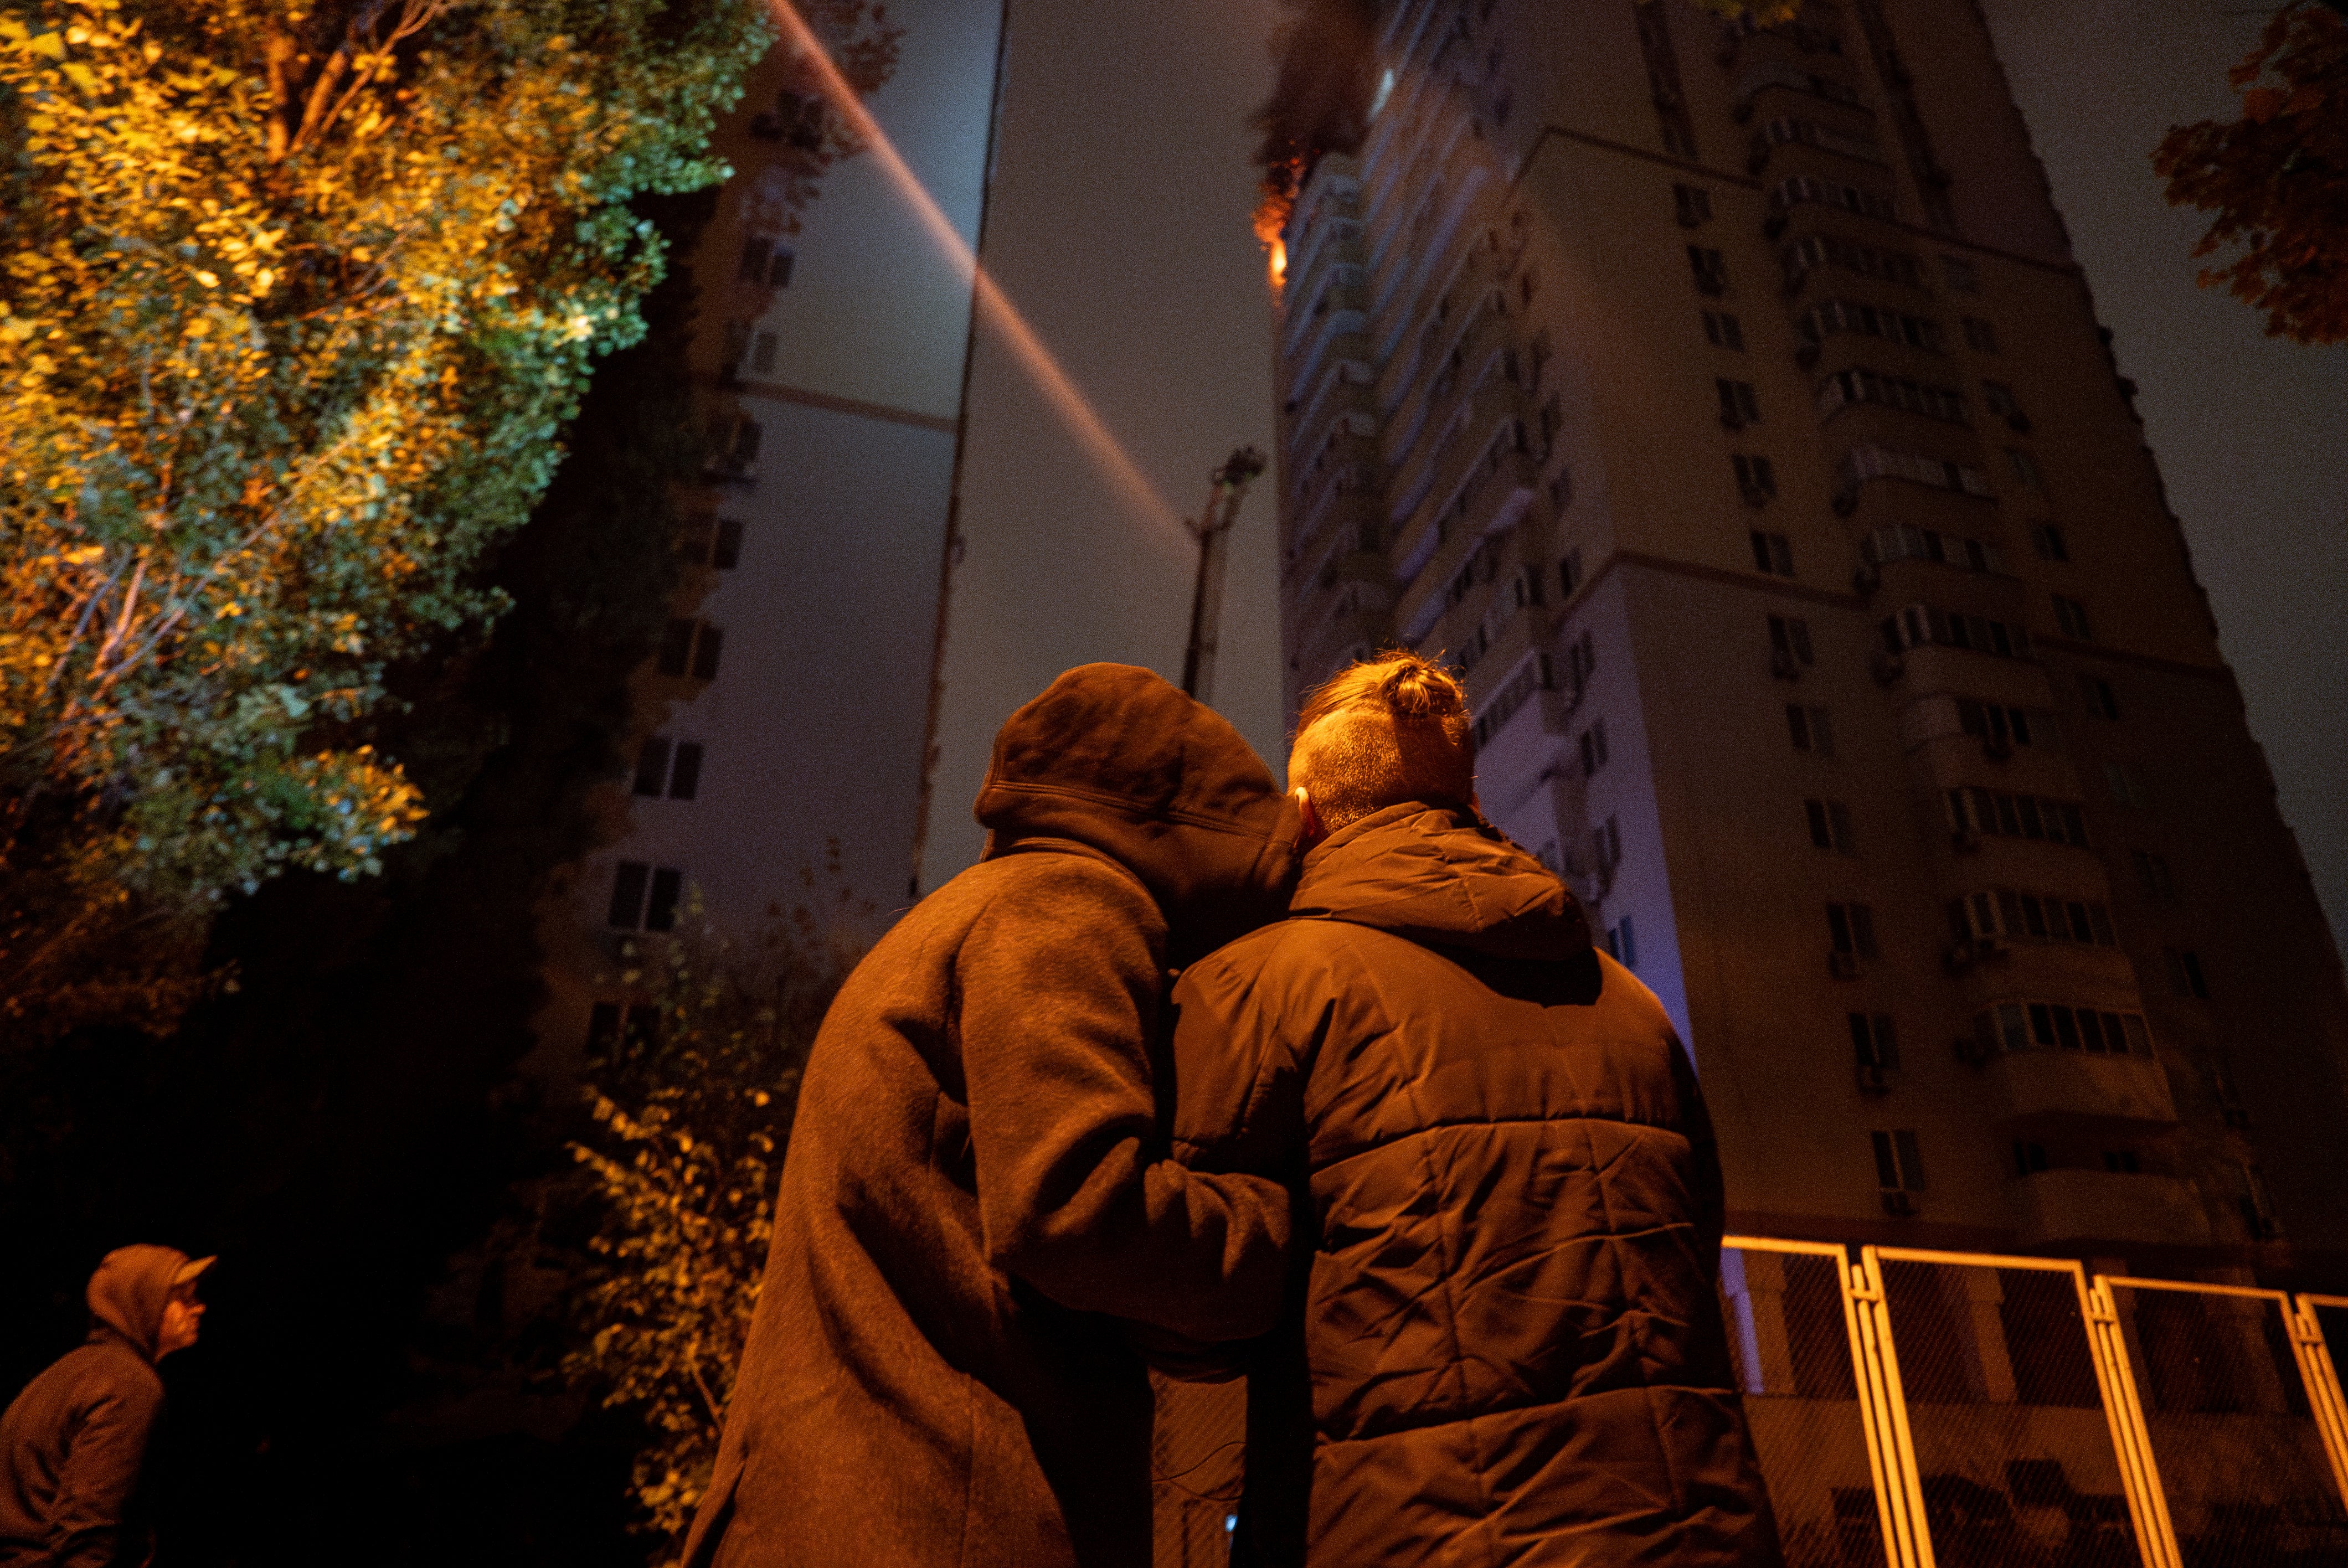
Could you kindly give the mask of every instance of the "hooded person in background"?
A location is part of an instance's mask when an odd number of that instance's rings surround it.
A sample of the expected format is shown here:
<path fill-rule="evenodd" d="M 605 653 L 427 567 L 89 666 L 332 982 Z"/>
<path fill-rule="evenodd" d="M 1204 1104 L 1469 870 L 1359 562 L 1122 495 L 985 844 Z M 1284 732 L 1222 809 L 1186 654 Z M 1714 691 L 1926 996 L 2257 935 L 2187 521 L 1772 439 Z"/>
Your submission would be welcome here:
<path fill-rule="evenodd" d="M 1447 670 L 1400 651 L 1342 671 L 1305 702 L 1290 765 L 1310 847 L 1289 917 L 1185 970 L 1170 1059 L 1174 1149 L 1197 1170 L 1278 1175 L 1300 1192 L 1297 1289 L 1282 1326 L 1250 1366 L 1247 1472 L 1236 1563 L 1329 1568 L 1477 1562 L 1539 1568 L 1668 1563 L 1678 1568 L 1766 1568 L 1780 1551 L 1731 1368 L 1716 1286 L 1724 1214 L 1720 1163 L 1691 1063 L 1654 994 L 1592 943 L 1585 915 L 1560 879 L 1487 823 L 1477 809 L 1466 695 Z"/>
<path fill-rule="evenodd" d="M 135 1503 L 148 1441 L 164 1404 L 164 1389 L 155 1366 L 163 1357 L 196 1343 L 204 1306 L 197 1299 L 197 1282 L 214 1258 L 191 1259 L 170 1247 L 135 1244 L 107 1254 L 85 1292 L 93 1321 L 87 1341 L 35 1378 L 0 1416 L 0 1568 L 134 1568 L 149 1560 L 152 1548 Z"/>
<path fill-rule="evenodd" d="M 880 1563 L 894 1568 L 1148 1568 L 1151 1555 L 1150 1386 L 1121 1317 L 1197 1342 L 1232 1340 L 1268 1329 L 1280 1305 L 1290 1209 L 1284 1189 L 1255 1175 L 1199 1176 L 1166 1159 L 1150 1067 L 1168 971 L 1281 914 L 1293 879 L 1297 812 L 1231 724 L 1148 671 L 1099 663 L 1066 671 L 999 733 L 975 815 L 990 832 L 983 857 L 904 915 L 849 978 L 812 1045 L 777 1200 L 771 1251 L 712 1478 L 684 1552 L 693 1568 Z"/>

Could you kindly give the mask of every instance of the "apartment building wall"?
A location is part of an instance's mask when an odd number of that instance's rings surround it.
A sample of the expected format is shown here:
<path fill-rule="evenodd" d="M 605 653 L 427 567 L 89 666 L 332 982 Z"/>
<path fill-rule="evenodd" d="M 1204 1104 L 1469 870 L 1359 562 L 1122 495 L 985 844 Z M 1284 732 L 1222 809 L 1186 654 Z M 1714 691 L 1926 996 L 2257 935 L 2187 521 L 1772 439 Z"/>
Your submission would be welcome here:
<path fill-rule="evenodd" d="M 602 797 L 615 841 L 575 869 L 546 923 L 551 998 L 540 1020 L 542 1043 L 565 1057 L 628 1004 L 619 950 L 629 938 L 677 927 L 696 898 L 717 930 L 747 949 L 795 906 L 831 914 L 843 893 L 876 926 L 907 900 L 970 302 L 968 274 L 941 251 L 873 158 L 844 158 L 825 172 L 797 232 L 788 232 L 785 187 L 823 112 L 780 48 L 752 71 L 741 106 L 720 128 L 716 145 L 736 171 L 686 264 L 698 292 L 693 370 L 709 458 L 682 502 L 684 575 L 662 649 L 634 680 L 636 765 Z M 876 118 L 968 242 L 980 217 L 999 12 L 919 0 L 889 8 L 904 31 L 899 69 L 870 103 Z"/>
<path fill-rule="evenodd" d="M 1381 7 L 1382 101 L 1360 157 L 1322 159 L 1292 215 L 1282 328 L 1283 595 L 1291 693 L 1385 641 L 1447 652 L 1471 687 L 1487 811 L 1569 877 L 1686 1031 L 1720 1122 L 1737 1223 L 1771 1234 L 2082 1251 L 2179 1266 L 2334 1267 L 2348 1258 L 2328 1129 L 2343 1110 L 2348 1016 L 2338 964 L 2133 413 L 1977 8 L 1967 0 L 1811 0 L 1790 28 L 1735 29 L 1681 0 L 1539 5 L 1525 0 L 1411 0 Z"/>

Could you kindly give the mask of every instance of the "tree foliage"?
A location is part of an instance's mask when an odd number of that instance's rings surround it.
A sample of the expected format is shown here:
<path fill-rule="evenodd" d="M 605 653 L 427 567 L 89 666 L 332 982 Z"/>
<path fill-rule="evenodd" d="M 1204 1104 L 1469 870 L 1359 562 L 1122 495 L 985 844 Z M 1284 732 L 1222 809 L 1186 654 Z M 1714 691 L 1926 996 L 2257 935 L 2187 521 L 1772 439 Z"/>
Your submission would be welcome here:
<path fill-rule="evenodd" d="M 634 1466 L 633 1487 L 649 1532 L 673 1537 L 685 1527 L 706 1488 L 771 1239 L 774 1194 L 803 1065 L 824 1010 L 861 951 L 852 922 L 826 924 L 803 906 L 771 934 L 760 962 L 747 967 L 694 915 L 685 924 L 698 932 L 644 950 L 622 982 L 651 999 L 632 1009 L 591 1069 L 594 1140 L 572 1146 L 595 1192 L 602 1220 L 587 1245 L 600 1266 L 576 1300 L 584 1343 L 564 1360 L 567 1376 L 641 1415 L 648 1436 Z"/>
<path fill-rule="evenodd" d="M 658 235 L 625 204 L 640 192 L 688 190 L 725 172 L 705 151 L 711 125 L 772 35 L 750 0 L 328 0 L 307 10 L 246 0 L 38 0 L 0 7 L 0 848 L 13 920 L 0 927 L 0 988 L 20 1010 L 59 948 L 27 932 L 105 931 L 108 907 L 184 914 L 292 867 L 359 876 L 417 826 L 425 806 L 401 765 L 366 743 L 389 663 L 494 615 L 501 599 L 477 578 L 483 553 L 520 523 L 547 481 L 594 356 L 640 334 L 636 302 L 664 264 Z"/>
<path fill-rule="evenodd" d="M 2155 169 L 2168 180 L 2168 200 L 2218 214 L 2191 253 L 2199 259 L 2239 245 L 2231 261 L 2199 272 L 2202 286 L 2225 285 L 2233 295 L 2267 314 L 2266 333 L 2308 343 L 2348 343 L 2348 23 L 2334 6 L 2292 3 L 2273 15 L 2256 47 L 2229 75 L 2242 96 L 2240 118 L 2171 128 L 2154 155 Z"/>

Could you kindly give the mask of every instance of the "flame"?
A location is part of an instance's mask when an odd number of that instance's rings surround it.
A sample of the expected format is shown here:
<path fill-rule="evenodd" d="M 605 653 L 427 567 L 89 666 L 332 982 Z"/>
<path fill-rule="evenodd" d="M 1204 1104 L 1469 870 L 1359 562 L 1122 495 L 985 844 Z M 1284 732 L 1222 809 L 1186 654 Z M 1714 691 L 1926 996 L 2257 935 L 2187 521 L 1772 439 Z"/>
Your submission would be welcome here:
<path fill-rule="evenodd" d="M 1265 248 L 1268 257 L 1268 281 L 1275 303 L 1280 300 L 1285 281 L 1288 261 L 1283 232 L 1292 210 L 1302 166 L 1298 161 L 1287 161 L 1266 168 L 1252 217 L 1253 232 L 1259 243 Z"/>
<path fill-rule="evenodd" d="M 771 12 L 812 71 L 826 98 L 875 159 L 936 244 L 961 275 L 971 278 L 978 315 L 996 331 L 1092 458 L 1132 510 L 1183 538 L 1190 533 L 1179 513 L 1159 494 L 1028 322 L 979 263 L 972 249 L 908 165 L 790 0 L 767 0 Z"/>

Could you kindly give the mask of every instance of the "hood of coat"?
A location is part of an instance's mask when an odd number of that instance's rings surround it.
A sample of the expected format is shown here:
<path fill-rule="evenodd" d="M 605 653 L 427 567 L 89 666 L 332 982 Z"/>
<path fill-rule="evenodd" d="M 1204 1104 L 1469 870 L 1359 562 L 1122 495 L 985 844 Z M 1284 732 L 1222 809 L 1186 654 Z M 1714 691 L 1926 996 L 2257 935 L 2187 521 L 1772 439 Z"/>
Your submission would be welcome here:
<path fill-rule="evenodd" d="M 1295 804 L 1278 791 L 1266 766 L 1229 722 L 1148 670 L 1097 662 L 1070 670 L 1010 718 L 995 739 L 990 770 L 975 804 L 976 819 L 991 831 L 985 858 L 997 857 L 1041 838 L 1074 841 L 1116 860 L 1145 885 L 1169 922 L 1169 963 L 1179 967 L 1282 915 L 1295 880 L 1300 822 Z"/>
<path fill-rule="evenodd" d="M 1392 932 L 1426 945 L 1466 949 L 1509 960 L 1560 960 L 1572 958 L 1591 947 L 1591 930 L 1581 906 L 1559 877 L 1476 814 L 1463 809 L 1407 803 L 1385 808 L 1339 831 L 1309 853 L 1291 911 L 1293 917 L 1334 918 Z"/>
<path fill-rule="evenodd" d="M 150 1362 L 155 1359 L 166 1307 L 176 1276 L 191 1260 L 174 1248 L 149 1245 L 133 1245 L 108 1253 L 88 1284 L 86 1298 L 96 1325 L 94 1334 L 108 1329 L 127 1341 Z"/>

